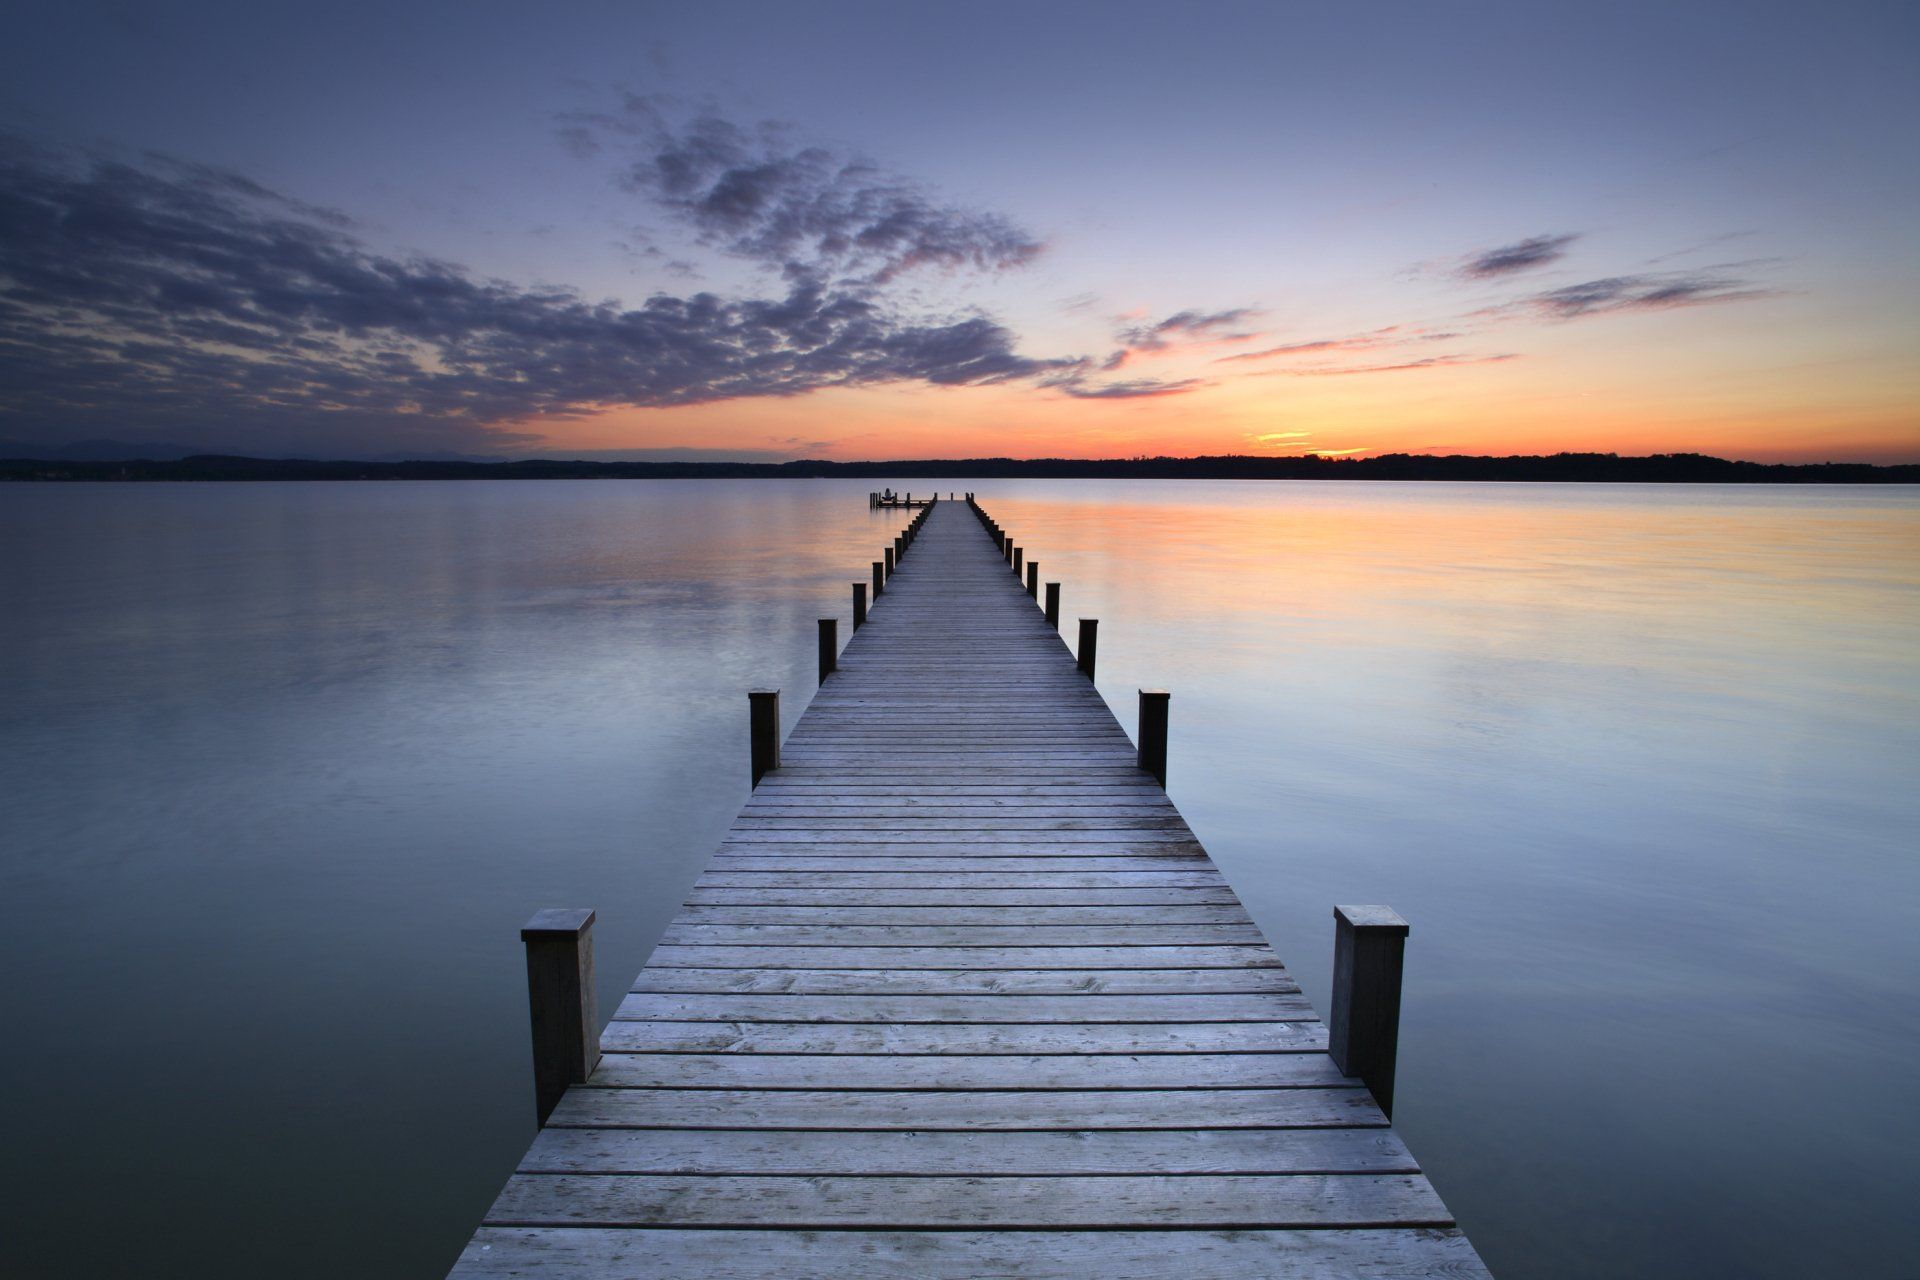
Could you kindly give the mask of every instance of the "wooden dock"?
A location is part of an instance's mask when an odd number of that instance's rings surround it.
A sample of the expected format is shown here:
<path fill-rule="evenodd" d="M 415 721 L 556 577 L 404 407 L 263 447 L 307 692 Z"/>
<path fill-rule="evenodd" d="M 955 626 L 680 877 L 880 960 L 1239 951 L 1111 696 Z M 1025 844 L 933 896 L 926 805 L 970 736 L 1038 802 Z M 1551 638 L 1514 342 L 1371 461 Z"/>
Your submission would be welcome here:
<path fill-rule="evenodd" d="M 969 1278 L 1485 1276 L 1483 1265 L 1365 1085 L 1336 1068 L 1324 1027 L 1031 595 L 965 502 L 939 502 L 859 627 L 600 1038 L 599 1066 L 566 1092 L 451 1272 L 458 1277 Z"/>

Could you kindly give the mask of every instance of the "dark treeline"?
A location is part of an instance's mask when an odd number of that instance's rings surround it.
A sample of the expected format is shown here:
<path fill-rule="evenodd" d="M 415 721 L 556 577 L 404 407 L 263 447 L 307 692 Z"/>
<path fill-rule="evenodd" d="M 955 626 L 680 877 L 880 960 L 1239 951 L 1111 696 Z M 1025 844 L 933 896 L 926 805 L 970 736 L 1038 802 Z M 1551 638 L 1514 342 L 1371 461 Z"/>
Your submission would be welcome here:
<path fill-rule="evenodd" d="M 858 462 L 798 461 L 779 464 L 538 460 L 495 462 L 429 461 L 317 461 L 200 454 L 175 460 L 82 461 L 0 460 L 0 481 L 189 481 L 841 477 L 908 481 L 917 478 L 1128 478 L 1687 483 L 1920 483 L 1920 463 L 1882 466 L 1861 463 L 1763 464 L 1692 454 L 1634 456 L 1564 453 L 1547 456 L 1389 455 L 1341 459 L 1226 456 L 1111 459 L 1028 459 L 992 458 Z"/>

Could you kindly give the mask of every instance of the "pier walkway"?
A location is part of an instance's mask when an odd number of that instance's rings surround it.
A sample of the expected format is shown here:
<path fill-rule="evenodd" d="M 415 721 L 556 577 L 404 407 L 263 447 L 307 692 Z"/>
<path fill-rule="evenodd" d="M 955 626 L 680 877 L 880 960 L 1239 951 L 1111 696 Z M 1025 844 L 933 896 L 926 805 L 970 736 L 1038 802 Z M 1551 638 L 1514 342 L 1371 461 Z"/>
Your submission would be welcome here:
<path fill-rule="evenodd" d="M 1335 1068 L 1322 1024 L 1109 710 L 964 502 L 940 502 L 787 741 L 602 1035 L 599 1067 L 565 1094 L 454 1268 L 455 1277 L 1056 1278 L 1484 1276 L 1480 1261 L 1365 1086 Z"/>

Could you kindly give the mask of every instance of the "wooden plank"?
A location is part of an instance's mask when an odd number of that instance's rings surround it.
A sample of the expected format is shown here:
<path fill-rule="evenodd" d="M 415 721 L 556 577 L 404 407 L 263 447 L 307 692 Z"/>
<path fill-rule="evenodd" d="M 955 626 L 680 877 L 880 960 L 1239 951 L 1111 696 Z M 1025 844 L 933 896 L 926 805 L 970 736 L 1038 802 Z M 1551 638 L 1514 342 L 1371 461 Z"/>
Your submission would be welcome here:
<path fill-rule="evenodd" d="M 895 1023 L 1032 1022 L 1276 1022 L 1314 1020 L 1313 1008 L 1301 995 L 1272 993 L 1229 994 L 1111 995 L 1089 992 L 1065 996 L 1016 994 L 889 996 L 736 993 L 685 995 L 629 993 L 617 1007 L 612 1020 L 875 1022 Z"/>
<path fill-rule="evenodd" d="M 1095 807 L 1084 815 L 1069 816 L 996 812 L 963 816 L 916 815 L 896 817 L 803 815 L 795 817 L 761 815 L 741 816 L 734 824 L 730 839 L 737 844 L 749 836 L 773 831 L 818 833 L 822 834 L 884 832 L 898 836 L 905 833 L 916 839 L 957 839 L 962 832 L 977 835 L 990 832 L 1097 832 L 1115 839 L 1147 839 L 1146 831 L 1180 832 L 1179 839 L 1192 839 L 1184 820 L 1147 812 L 1135 818 Z"/>
<path fill-rule="evenodd" d="M 914 824 L 885 830 L 865 831 L 827 831 L 807 829 L 754 831 L 737 827 L 729 833 L 723 847 L 740 849 L 762 846 L 804 847 L 818 845 L 861 852 L 872 846 L 931 845 L 963 849 L 969 846 L 1008 847 L 1017 851 L 1059 847 L 1075 852 L 1089 846 L 1109 854 L 1175 852 L 1201 855 L 1200 847 L 1186 830 L 1144 830 L 1127 827 L 1103 829 L 1030 829 L 1026 831 L 995 831 L 971 828 L 940 830 Z"/>
<path fill-rule="evenodd" d="M 624 1128 L 1006 1130 L 1386 1127 L 1386 1120 L 1364 1088 L 1086 1091 L 837 1091 L 616 1089 L 575 1087 L 566 1094 L 549 1119 L 549 1127 Z"/>
<path fill-rule="evenodd" d="M 992 948 L 1023 945 L 1034 940 L 1034 929 L 1026 926 L 854 925 L 739 925 L 675 923 L 663 932 L 662 943 L 677 945 L 781 946 L 818 945 L 845 948 L 918 946 Z M 1264 940 L 1253 924 L 1113 925 L 1058 925 L 1047 928 L 1047 938 L 1058 945 L 1105 946 L 1139 946 L 1257 944 Z"/>
<path fill-rule="evenodd" d="M 994 890 L 1124 889 L 1201 888 L 1231 891 L 1217 870 L 1198 870 L 1115 872 L 1043 872 L 959 871 L 861 872 L 832 868 L 807 872 L 780 870 L 709 870 L 696 881 L 695 893 L 739 889 L 793 889 L 817 891 L 845 889 L 932 889 L 936 891 L 959 891 L 971 888 Z"/>
<path fill-rule="evenodd" d="M 843 969 L 891 970 L 902 969 L 1015 970 L 1284 968 L 1276 955 L 1263 944 L 1163 946 L 1029 946 L 961 947 L 889 946 L 878 947 L 681 945 L 668 943 L 655 948 L 648 967 Z"/>
<path fill-rule="evenodd" d="M 942 908 L 1199 906 L 1237 904 L 1239 899 L 1224 885 L 1112 889 L 1091 888 L 1043 889 L 965 888 L 936 887 L 872 889 L 840 885 L 835 876 L 826 882 L 834 887 L 780 888 L 697 885 L 687 899 L 686 906 L 826 907 L 874 909 L 883 907 Z"/>
<path fill-rule="evenodd" d="M 893 1174 L 897 1175 L 1024 1174 L 1038 1176 L 1154 1172 L 1174 1175 L 1204 1173 L 1418 1173 L 1413 1157 L 1392 1129 L 1100 1129 L 1068 1133 L 795 1132 L 790 1130 L 546 1129 L 519 1163 L 521 1173 L 784 1174 Z"/>
<path fill-rule="evenodd" d="M 1417 1275 L 1471 1280 L 1488 1275 L 1464 1234 L 1456 1229 L 1171 1230 L 1051 1231 L 809 1231 L 483 1227 L 466 1247 L 451 1273 L 458 1280 L 503 1280 L 512 1276 L 545 1280 L 601 1280 L 605 1277 L 697 1277 L 712 1280 L 972 1280 L 990 1276 L 1042 1280 L 1246 1280 L 1250 1277 L 1284 1277 L 1288 1280 L 1400 1280 Z"/>
<path fill-rule="evenodd" d="M 674 925 L 822 925 L 835 927 L 877 925 L 960 927 L 985 926 L 1049 929 L 1064 925 L 1105 925 L 1122 926 L 1212 924 L 1251 925 L 1251 919 L 1239 905 L 1040 905 L 1008 904 L 967 906 L 843 905 L 826 906 L 723 904 L 687 904 L 674 918 Z"/>
<path fill-rule="evenodd" d="M 1087 1177 L 773 1177 L 746 1175 L 688 1178 L 645 1175 L 515 1174 L 487 1216 L 488 1225 L 713 1226 L 748 1224 L 761 1228 L 993 1228 L 1005 1230 L 1136 1228 L 1146 1225 L 1248 1229 L 1288 1227 L 1448 1226 L 1452 1221 L 1425 1178 L 1406 1174 L 1117 1176 Z"/>
<path fill-rule="evenodd" d="M 602 1052 L 817 1054 L 1151 1054 L 1285 1052 L 1324 1052 L 1329 1038 L 1320 1022 L 1112 1023 L 830 1023 L 816 1022 L 692 1021 L 664 1020 L 611 1022 L 601 1038 Z"/>
<path fill-rule="evenodd" d="M 973 852 L 961 857 L 940 849 L 918 850 L 910 854 L 836 853 L 811 848 L 797 853 L 757 850 L 747 853 L 722 850 L 708 864 L 714 872 L 735 874 L 754 871 L 865 872 L 911 872 L 924 875 L 944 874 L 1036 874 L 1043 875 L 1145 872 L 1156 874 L 1219 874 L 1211 861 L 1201 856 L 1078 855 L 1052 856 L 1042 854 Z"/>
<path fill-rule="evenodd" d="M 1237 967 L 1206 969 L 1150 969 L 1146 970 L 1048 969 L 1001 970 L 713 968 L 650 966 L 637 975 L 631 990 L 658 993 L 789 993 L 815 995 L 1020 994 L 1184 994 L 1266 992 L 1293 994 L 1300 990 L 1291 975 L 1281 967 Z"/>
<path fill-rule="evenodd" d="M 613 1088 L 745 1089 L 1048 1089 L 1327 1088 L 1360 1087 L 1341 1074 L 1326 1054 L 1316 1052 L 1158 1053 L 1095 1054 L 1079 1050 L 1045 1054 L 906 1054 L 892 1048 L 878 1053 L 608 1053 L 588 1080 L 590 1086 Z"/>

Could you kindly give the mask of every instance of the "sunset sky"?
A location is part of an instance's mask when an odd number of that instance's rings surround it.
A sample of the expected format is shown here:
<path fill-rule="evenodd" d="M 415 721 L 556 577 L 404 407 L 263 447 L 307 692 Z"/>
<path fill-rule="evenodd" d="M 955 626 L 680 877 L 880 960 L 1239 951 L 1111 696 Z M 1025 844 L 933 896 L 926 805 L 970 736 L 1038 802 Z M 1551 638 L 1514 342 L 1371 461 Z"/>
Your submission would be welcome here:
<path fill-rule="evenodd" d="M 1763 460 L 1920 461 L 1920 13 L 1914 4 L 699 4 L 96 4 L 18 0 L 0 20 L 0 442 L 153 441 L 262 454 L 840 458 L 1247 453 L 1696 451 Z"/>

